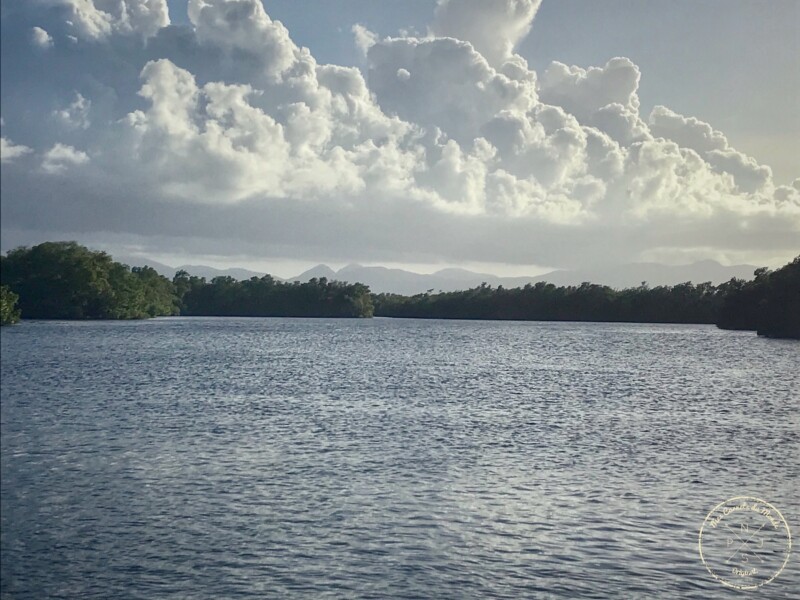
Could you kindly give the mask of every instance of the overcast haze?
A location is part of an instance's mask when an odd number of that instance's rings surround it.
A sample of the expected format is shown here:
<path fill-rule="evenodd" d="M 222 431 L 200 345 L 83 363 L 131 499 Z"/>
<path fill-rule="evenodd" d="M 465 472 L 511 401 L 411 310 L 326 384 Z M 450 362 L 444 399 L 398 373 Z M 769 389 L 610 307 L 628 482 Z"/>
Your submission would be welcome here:
<path fill-rule="evenodd" d="M 53 0 L 2 3 L 2 249 L 53 239 L 73 239 L 126 256 L 141 255 L 168 262 L 253 267 L 286 276 L 317 262 L 380 264 L 428 270 L 445 265 L 475 267 L 499 274 L 535 274 L 546 268 L 590 268 L 604 264 L 652 260 L 674 264 L 706 259 L 777 266 L 800 252 L 800 1 L 646 1 L 511 0 L 268 2 L 253 0 Z"/>

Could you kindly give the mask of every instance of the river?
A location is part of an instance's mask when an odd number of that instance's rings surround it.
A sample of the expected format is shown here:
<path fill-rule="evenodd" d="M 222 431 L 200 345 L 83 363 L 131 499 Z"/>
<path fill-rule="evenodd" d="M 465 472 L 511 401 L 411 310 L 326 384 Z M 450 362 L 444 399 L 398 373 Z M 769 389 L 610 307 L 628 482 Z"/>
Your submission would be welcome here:
<path fill-rule="evenodd" d="M 698 534 L 709 510 L 733 496 L 754 496 L 772 504 L 800 539 L 800 343 L 692 325 L 391 320 L 161 318 L 135 322 L 26 322 L 2 329 L 1 428 L 2 598 L 436 598 L 598 598 L 609 597 L 742 598 L 741 593 L 714 579 L 699 556 Z M 800 576 L 797 548 L 780 574 L 760 589 L 771 598 L 796 598 Z"/>

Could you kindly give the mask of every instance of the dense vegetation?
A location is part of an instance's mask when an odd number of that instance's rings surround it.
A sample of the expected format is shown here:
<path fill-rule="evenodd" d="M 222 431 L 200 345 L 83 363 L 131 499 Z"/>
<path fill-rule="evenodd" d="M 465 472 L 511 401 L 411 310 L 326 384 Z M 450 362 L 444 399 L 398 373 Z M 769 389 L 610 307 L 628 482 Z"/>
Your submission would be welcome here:
<path fill-rule="evenodd" d="M 178 307 L 172 283 L 149 267 L 131 269 L 114 261 L 107 253 L 90 250 L 73 242 L 47 242 L 31 248 L 17 248 L 1 259 L 0 276 L 2 283 L 19 296 L 19 305 L 23 317 L 51 319 L 133 319 L 178 314 Z"/>
<path fill-rule="evenodd" d="M 427 293 L 409 297 L 383 293 L 374 297 L 376 316 L 457 319 L 477 319 L 681 323 L 716 323 L 720 328 L 755 330 L 762 336 L 800 338 L 800 256 L 793 262 L 774 272 L 764 269 L 757 269 L 753 282 L 735 279 L 717 286 L 707 283 L 695 284 L 689 283 L 651 288 L 644 283 L 639 287 L 620 290 L 589 283 L 578 286 L 559 287 L 543 282 L 514 289 L 494 288 L 484 285 L 470 290 L 433 294 Z"/>
<path fill-rule="evenodd" d="M 133 319 L 169 315 L 362 317 L 372 317 L 371 297 L 367 286 L 315 279 L 303 284 L 277 282 L 268 276 L 240 282 L 228 277 L 217 277 L 209 283 L 203 278 L 191 277 L 186 272 L 178 272 L 172 282 L 149 267 L 130 267 L 116 262 L 107 253 L 90 250 L 73 242 L 47 242 L 30 248 L 16 248 L 0 259 L 0 280 L 8 289 L 9 308 L 18 295 L 22 316 L 26 318 L 51 319 Z M 6 291 L 3 291 L 3 307 L 5 320 Z"/>
<path fill-rule="evenodd" d="M 495 289 L 485 285 L 470 290 L 435 294 L 422 294 L 410 297 L 382 294 L 375 301 L 377 315 L 397 317 L 569 321 L 649 322 L 666 323 L 714 323 L 725 290 L 707 283 L 695 285 L 689 283 L 651 288 L 644 284 L 636 288 L 616 290 L 606 286 L 587 283 L 577 286 L 558 287 L 552 284 L 541 282 L 534 285 L 529 284 L 522 288 L 506 289 L 501 286 Z"/>
<path fill-rule="evenodd" d="M 720 328 L 735 329 L 756 330 L 758 334 L 770 337 L 787 337 L 800 339 L 800 255 L 789 264 L 773 272 L 758 268 L 753 281 L 732 280 L 722 303 L 717 323 Z"/>
<path fill-rule="evenodd" d="M 18 296 L 5 286 L 0 286 L 0 325 L 6 325 L 18 322 L 20 317 L 20 311 L 17 307 Z"/>
<path fill-rule="evenodd" d="M 649 287 L 644 283 L 639 287 L 620 290 L 589 283 L 561 288 L 544 282 L 513 289 L 483 285 L 469 290 L 407 297 L 391 294 L 371 295 L 368 286 L 314 278 L 305 283 L 277 281 L 269 275 L 238 281 L 230 277 L 216 277 L 210 282 L 180 270 L 171 281 L 147 266 L 130 268 L 114 261 L 108 254 L 87 249 L 74 242 L 47 242 L 31 248 L 17 248 L 0 259 L 3 324 L 18 320 L 20 311 L 24 318 L 71 319 L 131 319 L 165 315 L 220 316 L 367 317 L 374 316 L 429 318 L 685 323 L 717 323 L 721 328 L 757 330 L 762 335 L 800 338 L 800 257 L 777 271 L 757 270 L 753 281 L 733 280 L 718 286 L 707 283 Z"/>
<path fill-rule="evenodd" d="M 269 275 L 238 281 L 230 277 L 216 277 L 208 284 L 204 278 L 192 277 L 180 270 L 173 280 L 181 305 L 181 314 L 197 316 L 283 316 L 306 317 L 373 317 L 373 309 L 371 295 L 368 287 L 360 283 L 352 284 L 315 278 L 305 283 L 288 283 L 276 281 Z"/>

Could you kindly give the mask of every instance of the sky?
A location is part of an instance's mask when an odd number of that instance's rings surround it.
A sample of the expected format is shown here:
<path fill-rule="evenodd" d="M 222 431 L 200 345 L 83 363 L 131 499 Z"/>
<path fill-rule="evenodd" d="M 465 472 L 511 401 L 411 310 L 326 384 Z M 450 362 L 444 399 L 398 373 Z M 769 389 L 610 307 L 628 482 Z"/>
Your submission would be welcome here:
<path fill-rule="evenodd" d="M 800 253 L 800 6 L 796 0 L 279 0 L 15 0 L 0 4 L 1 144 L 0 195 L 2 251 L 47 240 L 71 239 L 127 257 L 144 256 L 174 265 L 186 263 L 249 267 L 288 277 L 313 264 L 380 264 L 427 272 L 451 265 L 504 275 L 640 261 L 680 264 L 700 260 L 779 266 Z"/>

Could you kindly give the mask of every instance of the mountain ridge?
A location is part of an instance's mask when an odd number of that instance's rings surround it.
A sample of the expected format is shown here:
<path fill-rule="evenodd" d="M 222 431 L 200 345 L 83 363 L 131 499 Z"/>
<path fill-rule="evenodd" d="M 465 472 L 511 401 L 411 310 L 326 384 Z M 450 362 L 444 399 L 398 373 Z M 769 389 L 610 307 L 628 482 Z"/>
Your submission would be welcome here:
<path fill-rule="evenodd" d="M 717 284 L 736 278 L 751 279 L 756 266 L 747 264 L 725 266 L 713 260 L 704 260 L 684 265 L 667 265 L 652 262 L 630 263 L 599 268 L 574 270 L 555 270 L 537 276 L 500 276 L 472 271 L 458 267 L 447 267 L 430 274 L 421 273 L 376 265 L 368 266 L 353 263 L 336 270 L 325 264 L 319 264 L 298 275 L 285 280 L 303 282 L 315 278 L 367 284 L 373 292 L 412 295 L 428 292 L 455 291 L 477 287 L 483 283 L 495 287 L 515 288 L 544 281 L 558 286 L 579 285 L 584 282 L 605 285 L 615 288 L 636 287 L 645 282 L 650 286 L 673 285 L 690 281 L 696 284 L 708 281 Z M 145 258 L 119 257 L 120 261 L 133 266 L 149 266 L 171 279 L 179 269 L 210 280 L 218 276 L 229 276 L 240 280 L 262 276 L 266 273 L 239 268 L 220 269 L 203 265 L 185 265 L 173 267 Z"/>
<path fill-rule="evenodd" d="M 173 267 L 145 257 L 115 256 L 114 259 L 126 265 L 139 267 L 148 266 L 154 269 L 160 274 L 171 280 L 178 271 L 183 270 L 193 276 L 204 277 L 209 281 L 215 277 L 220 276 L 228 276 L 233 277 L 238 280 L 250 279 L 252 277 L 261 277 L 267 273 L 241 268 L 231 268 L 221 269 L 204 265 L 191 265 L 187 264 L 176 267 Z M 274 279 L 283 281 L 283 279 L 275 276 Z"/>
<path fill-rule="evenodd" d="M 751 279 L 756 266 L 746 264 L 725 266 L 711 259 L 683 265 L 665 265 L 658 263 L 631 263 L 602 268 L 578 270 L 556 270 L 536 276 L 515 276 L 507 277 L 475 272 L 455 267 L 445 268 L 431 274 L 424 274 L 378 266 L 348 265 L 336 271 L 325 265 L 319 265 L 288 281 L 307 281 L 307 275 L 343 281 L 365 283 L 374 293 L 392 293 L 411 295 L 433 291 L 455 291 L 476 287 L 484 283 L 493 287 L 502 286 L 507 288 L 522 287 L 527 284 L 546 282 L 561 286 L 576 285 L 586 282 L 610 286 L 618 289 L 638 286 L 645 282 L 650 286 L 673 285 L 690 281 L 696 284 L 709 281 L 717 285 L 733 278 Z"/>

